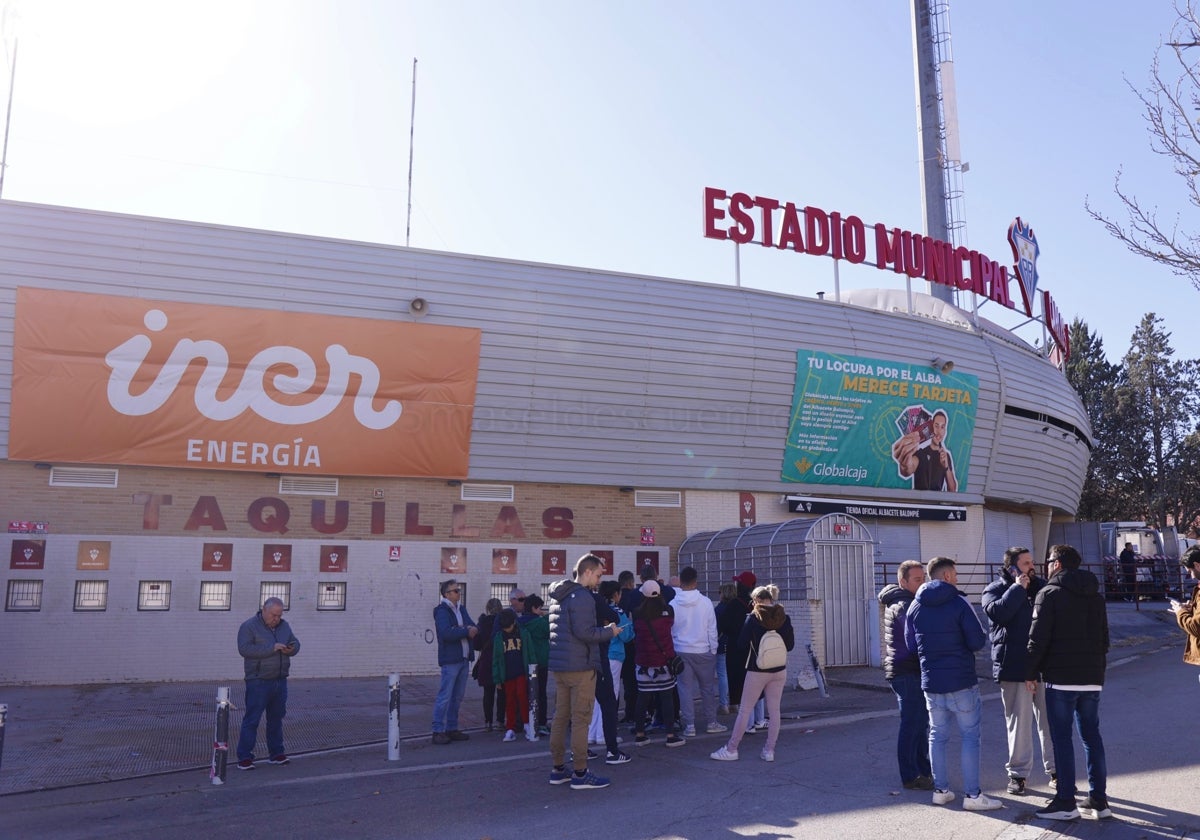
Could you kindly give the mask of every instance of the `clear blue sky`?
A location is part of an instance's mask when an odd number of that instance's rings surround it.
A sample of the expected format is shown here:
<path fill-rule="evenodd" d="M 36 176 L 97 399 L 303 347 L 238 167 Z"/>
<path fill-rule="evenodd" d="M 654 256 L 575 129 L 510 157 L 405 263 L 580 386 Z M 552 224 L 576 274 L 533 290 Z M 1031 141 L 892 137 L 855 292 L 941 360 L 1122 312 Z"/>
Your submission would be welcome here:
<path fill-rule="evenodd" d="M 4 198 L 377 242 L 404 244 L 412 60 L 419 60 L 411 243 L 418 247 L 712 282 L 733 282 L 733 246 L 702 238 L 701 192 L 706 185 L 790 200 L 918 231 L 922 229 L 910 15 L 908 0 L 736 4 L 709 0 L 440 2 L 370 0 L 35 0 L 4 2 L 8 55 L 16 33 L 20 42 Z M 1138 3 L 1014 0 L 1007 3 L 957 2 L 951 13 L 970 246 L 1010 264 L 1006 227 L 1017 214 L 1033 225 L 1041 245 L 1041 286 L 1052 291 L 1066 320 L 1079 315 L 1101 335 L 1111 359 L 1119 359 L 1144 312 L 1162 315 L 1180 357 L 1200 359 L 1199 298 L 1187 281 L 1130 254 L 1084 213 L 1085 196 L 1116 213 L 1112 176 L 1124 165 L 1126 184 L 1170 215 L 1185 207 L 1181 185 L 1165 161 L 1150 152 L 1139 105 L 1124 80 L 1143 86 L 1156 48 L 1176 17 L 1168 0 Z M 806 295 L 832 288 L 831 261 L 750 246 L 742 250 L 743 285 Z M 843 267 L 842 288 L 900 287 L 891 273 Z M 1016 322 L 994 306 L 982 313 L 1010 327 Z"/>

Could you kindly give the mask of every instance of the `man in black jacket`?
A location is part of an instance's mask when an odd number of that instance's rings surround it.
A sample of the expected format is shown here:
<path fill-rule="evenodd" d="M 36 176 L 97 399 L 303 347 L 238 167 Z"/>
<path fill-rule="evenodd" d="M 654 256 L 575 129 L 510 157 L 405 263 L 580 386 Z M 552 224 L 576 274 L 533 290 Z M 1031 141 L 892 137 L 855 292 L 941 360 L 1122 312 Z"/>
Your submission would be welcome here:
<path fill-rule="evenodd" d="M 1006 723 L 1008 746 L 1008 761 L 1006 767 L 1009 777 L 1007 794 L 1024 795 L 1026 781 L 1034 765 L 1033 741 L 1035 729 L 1041 749 L 1043 764 L 1052 788 L 1056 783 L 1055 765 L 1045 706 L 1045 685 L 1039 682 L 1036 692 L 1031 695 L 1025 687 L 1027 648 L 1035 598 L 1046 581 L 1036 575 L 1030 550 L 1023 547 L 1011 547 L 1005 551 L 1000 576 L 985 588 L 982 595 L 982 605 L 990 623 L 991 650 L 993 677 L 1000 687 Z"/>
<path fill-rule="evenodd" d="M 916 651 L 908 648 L 905 639 L 906 614 L 916 592 L 925 581 L 925 572 L 922 562 L 906 559 L 897 569 L 897 584 L 889 584 L 877 596 L 884 609 L 884 674 L 897 698 L 900 714 L 900 724 L 897 742 L 897 759 L 903 787 L 907 789 L 933 790 L 933 783 L 929 752 L 929 715 L 921 685 L 920 662 Z"/>
<path fill-rule="evenodd" d="M 1038 817 L 1059 820 L 1079 819 L 1080 813 L 1094 819 L 1111 818 L 1106 789 L 1107 774 L 1105 750 L 1099 729 L 1099 700 L 1105 676 L 1109 634 L 1105 603 L 1095 574 L 1081 569 L 1081 557 L 1076 549 L 1068 545 L 1057 545 L 1050 547 L 1050 577 L 1036 599 L 1028 647 L 1026 670 L 1027 689 L 1035 693 L 1039 677 L 1046 683 L 1046 704 L 1058 777 L 1056 797 L 1036 812 Z M 1084 746 L 1090 792 L 1085 802 L 1075 805 L 1076 782 L 1072 724 L 1076 723 Z"/>

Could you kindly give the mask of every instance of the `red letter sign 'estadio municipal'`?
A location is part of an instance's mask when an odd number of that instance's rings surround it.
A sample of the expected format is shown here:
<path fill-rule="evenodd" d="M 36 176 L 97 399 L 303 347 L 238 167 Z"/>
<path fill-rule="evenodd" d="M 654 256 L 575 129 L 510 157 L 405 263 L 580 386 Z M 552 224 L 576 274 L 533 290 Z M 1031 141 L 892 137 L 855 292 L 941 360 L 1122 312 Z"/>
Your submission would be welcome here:
<path fill-rule="evenodd" d="M 744 244 L 755 242 L 765 247 L 783 249 L 860 264 L 868 261 L 871 251 L 875 267 L 979 295 L 1018 311 L 1009 291 L 1009 269 L 981 253 L 917 233 L 876 223 L 869 229 L 860 217 L 739 192 L 731 193 L 707 186 L 704 191 L 704 237 Z M 1034 319 L 1033 304 L 1036 294 L 1036 256 L 1039 249 L 1031 227 L 1016 219 L 1009 233 L 1021 295 L 1020 309 Z M 1048 292 L 1042 291 L 1042 319 L 1064 359 L 1069 351 L 1069 330 Z"/>

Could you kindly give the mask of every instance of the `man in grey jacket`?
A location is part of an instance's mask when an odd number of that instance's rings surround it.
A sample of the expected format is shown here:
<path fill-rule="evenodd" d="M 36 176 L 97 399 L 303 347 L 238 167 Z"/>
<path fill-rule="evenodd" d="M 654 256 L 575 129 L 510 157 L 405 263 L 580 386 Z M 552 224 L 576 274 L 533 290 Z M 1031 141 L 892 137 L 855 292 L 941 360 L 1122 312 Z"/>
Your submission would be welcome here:
<path fill-rule="evenodd" d="M 590 553 L 576 561 L 572 580 L 561 581 L 550 588 L 549 633 L 549 670 L 554 675 L 556 690 L 556 711 L 552 722 L 550 744 L 553 766 L 549 781 L 555 785 L 570 783 L 572 789 L 595 789 L 607 787 L 610 780 L 591 774 L 587 768 L 587 733 L 594 707 L 597 667 L 608 667 L 607 658 L 600 655 L 599 642 L 610 640 L 619 634 L 621 628 L 615 622 L 598 627 L 596 603 L 591 591 L 598 586 L 603 570 L 602 559 Z M 570 725 L 574 773 L 569 772 L 565 765 L 567 729 Z"/>
<path fill-rule="evenodd" d="M 283 719 L 286 715 L 287 681 L 291 658 L 299 652 L 300 644 L 287 622 L 282 619 L 283 603 L 278 597 L 267 598 L 258 614 L 241 624 L 237 638 L 238 650 L 244 661 L 245 685 L 245 708 L 237 747 L 238 769 L 254 770 L 254 750 L 259 722 L 265 710 L 269 764 L 284 765 L 290 763 L 283 742 Z"/>

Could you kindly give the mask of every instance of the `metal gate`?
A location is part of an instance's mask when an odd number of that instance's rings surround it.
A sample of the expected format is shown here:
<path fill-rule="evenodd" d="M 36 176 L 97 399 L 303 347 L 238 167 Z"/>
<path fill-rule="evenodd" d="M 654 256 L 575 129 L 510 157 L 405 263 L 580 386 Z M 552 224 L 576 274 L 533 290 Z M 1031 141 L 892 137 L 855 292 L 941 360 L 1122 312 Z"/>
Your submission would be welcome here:
<path fill-rule="evenodd" d="M 872 629 L 878 618 L 873 582 L 873 560 L 869 535 L 852 532 L 866 530 L 853 517 L 833 515 L 822 519 L 831 521 L 818 523 L 837 530 L 838 541 L 822 539 L 820 534 L 809 532 L 815 592 L 822 603 L 825 658 L 826 667 L 870 665 L 873 635 Z"/>

